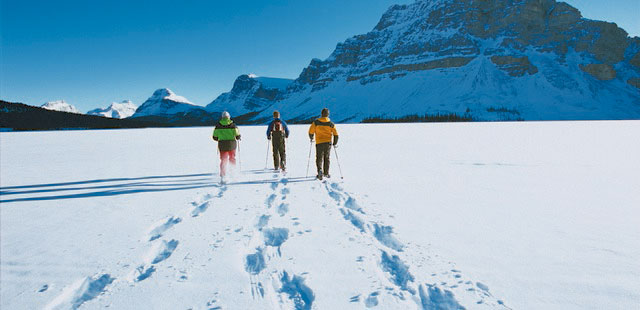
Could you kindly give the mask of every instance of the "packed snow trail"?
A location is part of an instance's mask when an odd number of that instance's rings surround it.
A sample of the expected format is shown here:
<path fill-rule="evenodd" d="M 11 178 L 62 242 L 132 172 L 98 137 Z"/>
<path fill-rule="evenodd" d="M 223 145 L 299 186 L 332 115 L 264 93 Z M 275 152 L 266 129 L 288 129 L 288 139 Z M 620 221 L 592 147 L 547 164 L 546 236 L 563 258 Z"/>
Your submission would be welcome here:
<path fill-rule="evenodd" d="M 130 246 L 145 248 L 144 255 L 123 265 L 123 270 L 105 271 L 104 275 L 87 275 L 87 281 L 100 281 L 98 287 L 87 289 L 85 284 L 71 284 L 49 304 L 53 308 L 128 308 L 134 298 L 143 308 L 184 307 L 194 309 L 367 309 L 508 309 L 502 301 L 492 296 L 488 287 L 464 276 L 454 265 L 422 246 L 405 244 L 394 236 L 392 226 L 385 225 L 383 214 L 368 214 L 366 199 L 346 190 L 347 184 L 330 179 L 322 181 L 304 177 L 287 177 L 269 170 L 246 171 L 227 184 L 219 185 L 212 180 L 210 190 L 205 190 L 174 214 L 158 219 L 142 230 L 141 242 Z"/>

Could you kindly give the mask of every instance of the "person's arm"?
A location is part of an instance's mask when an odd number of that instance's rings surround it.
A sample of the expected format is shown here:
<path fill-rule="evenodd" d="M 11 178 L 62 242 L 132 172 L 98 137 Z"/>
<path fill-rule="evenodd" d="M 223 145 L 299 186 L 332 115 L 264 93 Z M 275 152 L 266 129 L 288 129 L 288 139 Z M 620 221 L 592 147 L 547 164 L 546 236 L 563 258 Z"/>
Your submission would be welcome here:
<path fill-rule="evenodd" d="M 316 127 L 315 124 L 315 122 L 313 122 L 310 127 L 308 132 L 310 140 L 313 141 L 314 136 Z"/>
<path fill-rule="evenodd" d="M 214 130 L 212 136 L 212 138 L 214 141 L 218 141 L 219 137 L 219 133 L 217 128 L 215 129 Z"/>
<path fill-rule="evenodd" d="M 271 132 L 273 128 L 272 129 L 273 125 L 273 121 L 271 121 L 267 127 L 266 136 L 267 134 L 267 139 L 271 140 Z"/>
<path fill-rule="evenodd" d="M 289 134 L 289 130 L 286 122 L 285 121 L 281 121 L 284 127 L 285 133 L 285 138 L 288 138 Z"/>
<path fill-rule="evenodd" d="M 338 142 L 338 133 L 335 127 L 336 126 L 332 126 L 333 141 L 333 145 L 336 146 Z"/>

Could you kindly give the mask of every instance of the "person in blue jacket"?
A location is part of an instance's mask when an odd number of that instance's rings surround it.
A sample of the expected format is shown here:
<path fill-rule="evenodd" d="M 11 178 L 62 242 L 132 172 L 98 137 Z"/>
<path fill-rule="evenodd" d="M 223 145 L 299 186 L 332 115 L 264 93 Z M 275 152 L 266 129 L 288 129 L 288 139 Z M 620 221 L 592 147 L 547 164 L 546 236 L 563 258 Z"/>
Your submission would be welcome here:
<path fill-rule="evenodd" d="M 289 137 L 289 130 L 287 125 L 285 121 L 280 119 L 280 113 L 277 111 L 273 111 L 273 119 L 268 125 L 266 134 L 268 140 L 271 140 L 273 148 L 274 170 L 280 170 L 285 171 L 286 163 L 285 139 Z"/>

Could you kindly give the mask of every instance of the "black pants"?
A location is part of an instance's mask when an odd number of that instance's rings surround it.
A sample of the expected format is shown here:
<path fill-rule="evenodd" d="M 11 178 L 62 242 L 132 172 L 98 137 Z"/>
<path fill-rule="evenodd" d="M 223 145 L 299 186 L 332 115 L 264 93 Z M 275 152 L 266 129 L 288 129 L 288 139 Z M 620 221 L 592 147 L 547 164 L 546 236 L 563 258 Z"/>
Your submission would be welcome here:
<path fill-rule="evenodd" d="M 283 141 L 276 141 L 276 139 L 272 140 L 273 152 L 274 168 L 277 169 L 285 169 L 286 157 L 285 147 L 285 143 L 283 139 Z"/>
<path fill-rule="evenodd" d="M 316 145 L 316 163 L 318 174 L 329 175 L 330 159 L 331 143 L 321 143 Z"/>

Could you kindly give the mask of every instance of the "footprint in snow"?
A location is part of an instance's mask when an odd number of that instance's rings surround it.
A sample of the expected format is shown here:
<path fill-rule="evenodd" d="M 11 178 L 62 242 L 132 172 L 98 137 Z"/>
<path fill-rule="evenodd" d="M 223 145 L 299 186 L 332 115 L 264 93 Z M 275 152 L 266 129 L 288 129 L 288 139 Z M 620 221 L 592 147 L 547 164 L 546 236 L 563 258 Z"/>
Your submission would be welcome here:
<path fill-rule="evenodd" d="M 383 271 L 387 272 L 391 276 L 390 280 L 397 286 L 401 289 L 413 293 L 408 285 L 409 282 L 413 282 L 415 279 L 413 275 L 409 271 L 409 267 L 396 255 L 389 255 L 386 251 L 382 251 L 381 260 L 381 266 Z"/>
<path fill-rule="evenodd" d="M 365 232 L 364 221 L 350 211 L 340 207 L 340 211 L 343 215 L 344 219 L 350 222 L 351 222 L 351 224 L 357 228 L 363 233 Z"/>
<path fill-rule="evenodd" d="M 278 206 L 277 211 L 277 212 L 281 217 L 288 213 L 289 209 L 289 205 L 286 203 L 282 203 Z"/>
<path fill-rule="evenodd" d="M 280 247 L 288 238 L 289 229 L 285 228 L 267 228 L 263 230 L 263 234 L 265 241 L 265 245 L 270 246 L 276 247 Z"/>
<path fill-rule="evenodd" d="M 378 304 L 378 300 L 377 296 L 380 294 L 378 292 L 374 292 L 370 294 L 369 295 L 365 300 L 365 305 L 367 308 L 371 308 L 377 306 Z"/>
<path fill-rule="evenodd" d="M 260 231 L 266 226 L 267 226 L 270 219 L 270 216 L 265 214 L 266 215 L 261 215 L 257 220 L 255 227 Z"/>
<path fill-rule="evenodd" d="M 179 242 L 176 240 L 172 240 L 168 242 L 164 240 L 160 240 L 162 241 L 154 244 L 154 245 L 147 254 L 143 261 L 145 263 L 135 268 L 129 276 L 129 280 L 133 282 L 139 282 L 148 278 L 156 271 L 155 264 L 162 262 L 170 257 L 177 247 Z"/>
<path fill-rule="evenodd" d="M 252 275 L 256 275 L 266 268 L 265 260 L 262 248 L 257 248 L 255 253 L 247 255 L 245 258 L 245 270 Z"/>
<path fill-rule="evenodd" d="M 404 247 L 392 234 L 394 229 L 390 226 L 386 226 L 380 225 L 376 223 L 373 223 L 374 229 L 374 237 L 384 245 L 390 248 L 399 252 L 402 252 Z"/>
<path fill-rule="evenodd" d="M 421 304 L 423 309 L 442 309 L 461 310 L 466 309 L 461 305 L 458 302 L 455 298 L 454 294 L 450 290 L 441 289 L 435 285 L 426 284 L 427 289 L 425 290 L 423 285 L 419 285 L 419 295 Z"/>
<path fill-rule="evenodd" d="M 46 304 L 45 309 L 58 309 L 65 308 L 76 309 L 86 302 L 93 299 L 104 292 L 107 286 L 111 284 L 116 279 L 107 274 L 98 274 L 91 277 L 86 277 L 75 282 L 63 289 L 62 293 L 47 305 Z"/>
<path fill-rule="evenodd" d="M 155 240 L 161 237 L 163 233 L 169 229 L 176 224 L 180 223 L 182 220 L 181 218 L 172 216 L 163 219 L 153 224 L 147 234 L 149 242 Z"/>
<path fill-rule="evenodd" d="M 271 194 L 265 201 L 265 205 L 267 208 L 271 208 L 277 197 L 276 194 Z"/>
<path fill-rule="evenodd" d="M 193 217 L 197 217 L 208 209 L 211 203 L 210 201 L 207 201 L 203 203 L 194 208 L 191 212 L 191 216 Z"/>
<path fill-rule="evenodd" d="M 285 189 L 284 187 L 281 191 L 281 195 L 285 196 L 289 194 L 290 192 L 290 190 L 289 189 L 285 187 Z M 285 197 L 282 198 L 285 199 Z"/>
<path fill-rule="evenodd" d="M 285 271 L 280 279 L 281 286 L 278 292 L 284 294 L 288 295 L 289 299 L 293 301 L 296 310 L 308 310 L 312 308 L 313 301 L 315 300 L 315 296 L 313 290 L 304 283 L 305 279 L 300 276 L 295 275 L 291 276 Z"/>

